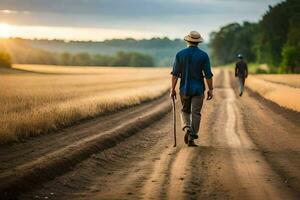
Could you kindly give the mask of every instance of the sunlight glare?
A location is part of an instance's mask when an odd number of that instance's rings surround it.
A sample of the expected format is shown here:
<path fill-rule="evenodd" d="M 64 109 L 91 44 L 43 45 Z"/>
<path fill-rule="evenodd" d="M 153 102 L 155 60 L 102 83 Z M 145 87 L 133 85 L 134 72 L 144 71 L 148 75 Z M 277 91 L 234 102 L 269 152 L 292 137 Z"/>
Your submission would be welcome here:
<path fill-rule="evenodd" d="M 7 38 L 11 37 L 12 31 L 12 29 L 10 25 L 5 23 L 0 23 L 0 38 Z"/>

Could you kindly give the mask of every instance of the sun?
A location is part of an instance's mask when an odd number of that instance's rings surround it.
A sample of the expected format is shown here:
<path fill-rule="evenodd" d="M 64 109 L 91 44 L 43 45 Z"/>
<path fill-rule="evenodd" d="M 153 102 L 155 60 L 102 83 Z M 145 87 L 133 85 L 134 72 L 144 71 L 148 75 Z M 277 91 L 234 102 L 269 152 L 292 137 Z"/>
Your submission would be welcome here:
<path fill-rule="evenodd" d="M 12 31 L 12 27 L 8 24 L 4 23 L 0 23 L 0 37 L 3 38 L 7 38 L 11 37 Z"/>

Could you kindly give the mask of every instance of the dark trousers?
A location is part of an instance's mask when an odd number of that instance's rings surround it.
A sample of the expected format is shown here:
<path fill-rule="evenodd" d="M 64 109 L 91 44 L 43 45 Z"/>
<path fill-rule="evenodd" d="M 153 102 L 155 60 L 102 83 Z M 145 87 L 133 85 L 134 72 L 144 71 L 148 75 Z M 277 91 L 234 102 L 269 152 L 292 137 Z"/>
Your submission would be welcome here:
<path fill-rule="evenodd" d="M 182 104 L 181 115 L 182 128 L 184 129 L 187 127 L 191 129 L 191 134 L 193 134 L 197 135 L 199 130 L 201 118 L 201 111 L 203 103 L 204 95 L 196 96 L 188 96 L 180 95 L 181 103 Z"/>

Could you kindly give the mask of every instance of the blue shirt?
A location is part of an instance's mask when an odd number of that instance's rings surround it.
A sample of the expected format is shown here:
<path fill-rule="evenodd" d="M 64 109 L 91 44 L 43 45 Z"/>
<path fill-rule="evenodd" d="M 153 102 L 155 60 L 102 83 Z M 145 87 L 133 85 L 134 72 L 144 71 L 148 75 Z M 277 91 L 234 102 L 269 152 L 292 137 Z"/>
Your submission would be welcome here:
<path fill-rule="evenodd" d="M 208 55 L 203 51 L 196 46 L 191 46 L 178 52 L 176 55 L 171 74 L 176 77 L 181 78 L 180 85 L 180 95 L 192 96 L 203 95 L 205 90 L 204 77 L 209 80 L 213 75 L 211 71 L 210 61 Z"/>

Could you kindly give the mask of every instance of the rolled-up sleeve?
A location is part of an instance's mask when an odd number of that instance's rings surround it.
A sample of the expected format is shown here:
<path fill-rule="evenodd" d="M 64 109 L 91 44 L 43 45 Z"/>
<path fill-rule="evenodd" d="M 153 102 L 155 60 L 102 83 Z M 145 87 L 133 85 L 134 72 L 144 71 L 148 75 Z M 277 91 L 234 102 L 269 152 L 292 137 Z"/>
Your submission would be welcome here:
<path fill-rule="evenodd" d="M 180 65 L 179 58 L 178 54 L 177 54 L 174 61 L 173 68 L 171 72 L 172 75 L 175 76 L 179 78 L 181 75 L 181 69 Z"/>
<path fill-rule="evenodd" d="M 210 60 L 208 55 L 205 56 L 204 69 L 203 67 L 204 74 L 206 79 L 210 79 L 214 76 L 213 75 L 211 68 Z"/>

